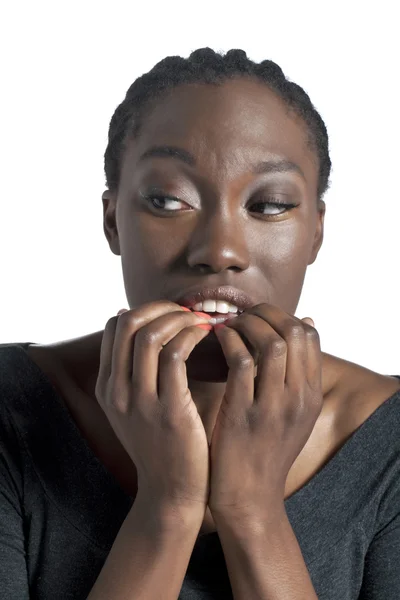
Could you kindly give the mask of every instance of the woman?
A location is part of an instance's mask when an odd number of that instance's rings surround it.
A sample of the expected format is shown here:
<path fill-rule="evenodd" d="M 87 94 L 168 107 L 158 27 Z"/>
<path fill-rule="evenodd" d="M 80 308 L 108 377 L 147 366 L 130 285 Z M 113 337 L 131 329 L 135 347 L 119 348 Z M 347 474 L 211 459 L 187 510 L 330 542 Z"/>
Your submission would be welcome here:
<path fill-rule="evenodd" d="M 306 93 L 269 60 L 254 64 L 242 50 L 231 50 L 223 56 L 207 48 L 194 51 L 188 59 L 169 56 L 133 83 L 111 120 L 105 159 L 107 190 L 103 193 L 104 231 L 112 253 L 120 255 L 129 309 L 109 319 L 104 331 L 54 344 L 3 344 L 1 350 L 1 524 L 0 563 L 3 598 L 170 599 L 224 598 L 393 599 L 400 596 L 400 580 L 396 570 L 400 548 L 400 498 L 399 477 L 400 376 L 386 376 L 321 351 L 318 333 L 312 320 L 294 317 L 307 267 L 316 260 L 323 238 L 325 204 L 322 198 L 329 186 L 330 162 L 326 127 Z"/>

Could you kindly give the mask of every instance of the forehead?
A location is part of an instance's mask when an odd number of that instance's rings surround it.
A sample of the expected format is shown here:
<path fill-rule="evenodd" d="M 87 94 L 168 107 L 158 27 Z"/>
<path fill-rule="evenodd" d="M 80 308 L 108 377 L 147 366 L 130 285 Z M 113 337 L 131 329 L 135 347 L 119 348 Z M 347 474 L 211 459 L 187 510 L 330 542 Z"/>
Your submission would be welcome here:
<path fill-rule="evenodd" d="M 128 150 L 129 162 L 138 158 L 150 146 L 163 144 L 183 147 L 196 157 L 196 163 L 206 176 L 226 177 L 237 176 L 240 171 L 246 171 L 246 166 L 271 158 L 282 158 L 297 163 L 305 174 L 310 190 L 316 190 L 318 174 L 318 159 L 306 144 L 308 133 L 306 125 L 301 118 L 287 108 L 284 102 L 262 82 L 242 78 L 225 82 L 216 86 L 208 84 L 184 84 L 176 87 L 159 97 L 145 114 L 139 137 Z"/>

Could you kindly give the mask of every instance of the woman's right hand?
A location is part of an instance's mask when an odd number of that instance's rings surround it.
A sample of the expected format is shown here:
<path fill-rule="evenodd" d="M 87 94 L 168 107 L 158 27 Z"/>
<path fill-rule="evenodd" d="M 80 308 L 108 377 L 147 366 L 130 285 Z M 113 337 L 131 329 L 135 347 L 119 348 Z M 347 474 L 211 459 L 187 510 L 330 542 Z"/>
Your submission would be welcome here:
<path fill-rule="evenodd" d="M 208 503 L 210 479 L 208 443 L 204 427 L 188 387 L 185 362 L 194 348 L 209 332 L 195 325 L 207 322 L 207 317 L 202 318 L 170 301 L 163 300 L 150 303 L 112 318 L 106 324 L 102 340 L 99 371 L 95 391 L 96 397 L 117 436 L 135 465 L 138 476 L 138 498 L 154 506 L 194 511 L 204 514 Z"/>

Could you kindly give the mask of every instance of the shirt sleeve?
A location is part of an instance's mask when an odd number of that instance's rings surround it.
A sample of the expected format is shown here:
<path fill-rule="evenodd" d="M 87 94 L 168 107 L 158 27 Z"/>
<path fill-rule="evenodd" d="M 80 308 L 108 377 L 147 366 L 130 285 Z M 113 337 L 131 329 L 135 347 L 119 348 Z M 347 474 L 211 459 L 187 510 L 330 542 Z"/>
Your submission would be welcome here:
<path fill-rule="evenodd" d="M 365 558 L 363 582 L 360 595 L 358 600 L 400 600 L 400 512 L 374 537 L 370 545 Z"/>
<path fill-rule="evenodd" d="M 29 587 L 25 548 L 23 511 L 21 502 L 22 488 L 22 481 L 21 472 L 17 465 L 18 463 L 19 449 L 16 436 L 11 434 L 10 422 L 5 423 L 5 414 L 4 407 L 1 407 L 0 414 L 0 581 L 1 597 L 5 600 L 17 599 L 22 600 L 29 600 Z"/>

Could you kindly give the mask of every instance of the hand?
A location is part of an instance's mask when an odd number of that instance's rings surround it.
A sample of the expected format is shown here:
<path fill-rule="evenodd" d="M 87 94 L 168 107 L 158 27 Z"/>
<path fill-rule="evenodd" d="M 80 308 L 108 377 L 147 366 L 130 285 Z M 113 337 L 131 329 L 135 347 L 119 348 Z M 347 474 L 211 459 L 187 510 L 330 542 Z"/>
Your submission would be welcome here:
<path fill-rule="evenodd" d="M 177 509 L 178 516 L 184 513 L 204 515 L 209 495 L 209 451 L 206 433 L 195 404 L 188 389 L 185 362 L 195 346 L 210 332 L 206 329 L 201 329 L 196 324 L 207 323 L 209 315 L 202 318 L 172 302 L 164 301 L 150 303 L 111 318 L 106 324 L 101 346 L 100 365 L 95 394 L 116 435 L 135 465 L 138 477 L 138 496 L 145 506 Z"/>
<path fill-rule="evenodd" d="M 269 506 L 283 505 L 286 480 L 291 467 L 310 436 L 322 408 L 322 360 L 318 333 L 314 327 L 306 323 L 309 319 L 300 320 L 269 304 L 264 303 L 248 309 L 240 315 L 228 321 L 224 327 L 214 329 L 230 368 L 225 392 L 216 421 L 210 445 L 211 473 L 209 507 L 213 516 L 258 514 Z M 257 357 L 257 375 L 255 378 L 255 361 L 252 356 Z"/>

